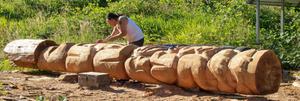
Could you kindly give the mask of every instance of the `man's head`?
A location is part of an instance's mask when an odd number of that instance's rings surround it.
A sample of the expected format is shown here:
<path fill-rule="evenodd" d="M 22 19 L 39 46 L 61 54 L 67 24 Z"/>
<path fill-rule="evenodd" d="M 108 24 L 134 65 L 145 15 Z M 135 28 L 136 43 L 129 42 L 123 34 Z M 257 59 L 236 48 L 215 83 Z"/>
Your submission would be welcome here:
<path fill-rule="evenodd" d="M 113 27 L 117 25 L 118 23 L 118 19 L 120 15 L 113 13 L 109 13 L 106 18 L 106 22 L 111 26 Z"/>

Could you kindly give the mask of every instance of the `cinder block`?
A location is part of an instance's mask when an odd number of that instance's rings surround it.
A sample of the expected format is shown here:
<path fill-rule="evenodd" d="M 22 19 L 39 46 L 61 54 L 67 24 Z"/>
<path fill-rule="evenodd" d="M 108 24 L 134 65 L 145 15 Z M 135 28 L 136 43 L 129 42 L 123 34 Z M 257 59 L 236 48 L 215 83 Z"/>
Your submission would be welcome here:
<path fill-rule="evenodd" d="M 90 72 L 86 72 L 84 73 L 80 73 L 78 76 L 78 82 L 80 86 L 84 86 L 90 88 L 100 88 L 100 87 L 109 85 L 112 79 L 110 78 L 108 73 L 91 72 Z"/>

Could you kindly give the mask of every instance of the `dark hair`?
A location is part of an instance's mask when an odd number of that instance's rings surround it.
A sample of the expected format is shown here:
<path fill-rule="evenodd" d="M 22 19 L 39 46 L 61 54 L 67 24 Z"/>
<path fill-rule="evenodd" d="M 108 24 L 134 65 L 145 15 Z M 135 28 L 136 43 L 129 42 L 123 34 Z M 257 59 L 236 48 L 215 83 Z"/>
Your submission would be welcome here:
<path fill-rule="evenodd" d="M 118 20 L 119 17 L 123 15 L 123 14 L 112 13 L 108 13 L 106 18 L 110 20 L 113 19 Z"/>

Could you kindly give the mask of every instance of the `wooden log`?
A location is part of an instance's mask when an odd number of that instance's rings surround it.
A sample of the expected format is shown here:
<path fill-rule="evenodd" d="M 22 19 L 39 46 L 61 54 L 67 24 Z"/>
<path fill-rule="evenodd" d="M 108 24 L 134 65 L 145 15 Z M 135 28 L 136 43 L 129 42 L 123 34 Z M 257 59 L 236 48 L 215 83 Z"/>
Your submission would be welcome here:
<path fill-rule="evenodd" d="M 253 60 L 248 65 L 248 67 L 247 72 L 249 73 L 248 78 L 245 83 L 248 84 L 251 90 L 255 92 L 251 94 L 268 94 L 277 92 L 279 88 L 282 77 L 282 71 L 281 64 L 278 58 L 273 51 L 269 50 L 260 50 L 262 51 L 258 51 L 252 56 Z"/>
<path fill-rule="evenodd" d="M 212 57 L 222 49 L 214 46 L 202 46 L 202 48 L 198 48 L 196 51 L 196 54 L 200 54 L 201 56 L 207 60 L 210 60 L 211 58 Z"/>
<path fill-rule="evenodd" d="M 115 44 L 101 43 L 97 43 L 97 45 L 96 43 L 94 47 L 97 52 L 104 49 L 117 49 L 122 47 L 125 45 Z"/>
<path fill-rule="evenodd" d="M 23 67 L 28 67 L 34 68 L 38 67 L 36 66 L 40 53 L 46 48 L 50 46 L 54 46 L 58 45 L 53 41 L 49 40 L 28 39 L 21 39 L 19 40 L 15 40 L 7 44 L 5 48 L 4 47 L 4 51 L 8 56 L 9 60 L 11 61 L 18 66 Z"/>
<path fill-rule="evenodd" d="M 248 65 L 253 59 L 252 57 L 256 51 L 255 49 L 251 49 L 251 50 L 246 51 L 238 53 L 238 54 L 231 59 L 228 66 L 229 66 L 231 72 L 234 76 L 237 81 L 237 84 L 236 91 L 240 93 L 247 94 L 255 94 L 253 93 L 255 92 L 250 89 L 251 88 L 249 84 L 247 84 L 247 81 L 251 75 L 251 74 L 248 73 L 247 68 L 248 70 Z"/>
<path fill-rule="evenodd" d="M 133 56 L 137 57 L 138 56 L 151 57 L 155 52 L 160 51 L 167 51 L 168 49 L 168 48 L 163 46 L 157 45 L 145 45 L 147 46 L 138 47 L 138 48 L 134 50 L 133 55 Z"/>
<path fill-rule="evenodd" d="M 185 88 L 192 88 L 196 87 L 196 84 L 193 78 L 191 68 L 196 67 L 194 66 L 198 67 L 200 62 L 199 60 L 194 60 L 194 54 L 188 54 L 183 56 L 179 59 L 177 69 L 177 75 L 178 77 L 177 82 L 178 86 Z"/>
<path fill-rule="evenodd" d="M 151 71 L 152 65 L 151 65 L 149 57 L 145 57 L 140 56 L 136 57 L 131 57 L 126 60 L 125 64 L 125 68 L 127 73 L 130 78 L 136 80 L 147 83 L 160 84 L 161 82 L 156 79 L 151 75 Z"/>
<path fill-rule="evenodd" d="M 195 48 L 197 47 L 187 46 L 186 47 L 182 47 L 181 50 L 180 48 L 177 54 L 178 57 L 182 57 L 183 55 L 190 54 L 195 54 L 196 53 Z M 199 47 L 200 47 L 200 46 L 199 45 Z"/>
<path fill-rule="evenodd" d="M 202 56 L 198 54 L 193 54 L 193 60 L 190 61 L 195 61 L 194 65 L 191 68 L 192 72 L 192 76 L 193 76 L 195 82 L 201 89 L 209 91 L 216 92 L 218 91 L 218 85 L 217 87 L 218 82 L 216 78 L 214 76 L 210 71 L 207 66 L 208 60 Z"/>
<path fill-rule="evenodd" d="M 236 55 L 237 53 L 232 49 L 224 49 L 216 54 L 210 59 L 208 63 L 208 67 L 211 72 L 216 78 L 218 81 L 217 85 L 219 90 L 219 91 L 224 92 L 234 93 L 235 92 L 236 84 L 237 81 L 236 80 L 230 71 L 228 64 L 232 57 Z"/>
<path fill-rule="evenodd" d="M 66 67 L 65 63 L 67 55 L 68 50 L 75 44 L 73 43 L 64 43 L 57 46 L 53 46 L 49 47 L 42 51 L 41 55 L 39 57 L 38 62 L 37 64 L 39 69 L 48 70 L 53 71 L 66 72 Z"/>
<path fill-rule="evenodd" d="M 134 45 L 127 45 L 117 48 L 110 48 L 101 50 L 98 52 L 96 54 L 93 60 L 93 62 L 94 70 L 97 72 L 109 73 L 110 76 L 116 79 L 120 79 L 118 80 L 125 79 L 129 79 L 129 78 L 126 72 L 124 63 L 129 56 L 131 56 L 132 51 L 136 48 L 138 48 Z"/>
<path fill-rule="evenodd" d="M 26 67 L 34 67 L 41 62 L 40 69 L 59 71 L 76 72 L 74 73 L 94 71 L 103 72 L 117 79 L 133 79 L 148 83 L 161 83 L 174 84 L 177 82 L 178 85 L 185 88 L 192 88 L 197 86 L 207 91 L 232 93 L 251 94 L 268 94 L 277 92 L 281 82 L 282 70 L 280 61 L 273 51 L 269 50 L 265 50 L 257 51 L 253 49 L 247 50 L 242 49 L 239 51 L 229 48 L 220 48 L 213 46 L 185 46 L 173 50 L 166 47 L 157 45 L 145 46 L 137 48 L 114 44 L 97 44 L 96 46 L 93 44 L 80 44 L 72 46 L 67 53 L 68 47 L 59 48 L 52 40 L 34 40 L 26 39 L 24 40 L 16 40 L 10 43 L 5 47 L 4 52 L 8 55 L 9 59 L 19 66 Z M 99 87 L 99 81 L 96 76 L 92 74 L 92 80 L 88 79 L 88 76 L 82 76 L 82 80 L 81 84 L 86 86 Z M 66 59 L 65 66 L 65 71 L 63 66 L 56 66 L 64 63 L 64 59 Z M 66 58 L 63 56 L 67 52 Z M 51 62 L 53 65 L 46 64 Z M 48 57 L 54 57 L 49 60 Z M 95 53 L 97 56 L 94 58 Z"/>
<path fill-rule="evenodd" d="M 178 53 L 179 51 L 182 47 L 176 47 L 174 48 L 170 48 L 165 52 L 168 53 Z"/>
<path fill-rule="evenodd" d="M 198 86 L 202 89 L 209 91 L 218 92 L 218 81 L 216 78 L 209 69 L 208 66 L 208 62 L 213 56 L 214 55 L 221 50 L 220 48 L 213 46 L 202 46 L 201 48 L 197 48 L 193 58 L 193 61 L 198 61 L 198 62 L 194 64 L 194 66 L 190 69 L 192 69 L 192 73 L 194 80 Z"/>
<path fill-rule="evenodd" d="M 150 61 L 153 66 L 151 69 L 151 75 L 156 79 L 160 81 L 168 84 L 172 84 L 176 83 L 177 77 L 177 70 L 178 56 L 177 58 L 176 53 L 167 54 L 166 52 L 161 51 L 157 51 L 150 57 Z"/>
<path fill-rule="evenodd" d="M 90 72 L 94 71 L 93 64 L 93 58 L 96 52 L 94 48 L 93 49 L 94 44 L 77 44 L 73 46 L 69 49 L 69 50 L 67 54 L 65 65 L 66 65 L 66 71 L 69 72 L 75 73 L 86 72 Z"/>

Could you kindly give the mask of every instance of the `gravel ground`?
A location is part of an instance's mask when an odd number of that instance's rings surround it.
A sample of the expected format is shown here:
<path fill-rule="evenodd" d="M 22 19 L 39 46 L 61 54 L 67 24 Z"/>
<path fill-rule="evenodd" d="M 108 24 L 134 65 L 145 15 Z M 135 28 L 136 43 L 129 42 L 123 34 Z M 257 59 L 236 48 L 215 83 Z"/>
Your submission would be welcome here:
<path fill-rule="evenodd" d="M 226 100 L 250 100 L 257 101 L 274 100 L 295 101 L 300 100 L 300 88 L 293 85 L 294 80 L 290 80 L 285 83 L 282 83 L 280 88 L 278 92 L 273 94 L 265 95 L 251 95 L 229 94 L 225 94 L 215 93 L 198 90 L 185 90 L 175 86 L 169 85 L 163 85 L 147 84 L 130 81 L 123 84 L 116 82 L 112 82 L 109 86 L 98 89 L 93 90 L 78 86 L 78 83 L 72 83 L 64 82 L 59 78 L 59 74 L 53 74 L 35 75 L 28 72 L 0 72 L 0 101 L 4 100 L 13 101 L 18 101 L 22 100 L 25 101 L 32 100 L 34 101 L 38 98 L 43 98 L 46 100 L 52 100 L 56 101 L 60 99 L 66 99 L 70 101 L 79 101 L 84 100 L 88 101 L 117 100 L 136 100 L 140 100 L 144 101 L 151 100 L 161 100 L 176 101 L 181 100 L 188 101 L 193 100 L 191 101 L 205 100 L 212 101 Z"/>

